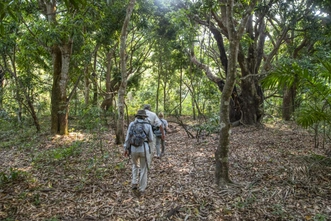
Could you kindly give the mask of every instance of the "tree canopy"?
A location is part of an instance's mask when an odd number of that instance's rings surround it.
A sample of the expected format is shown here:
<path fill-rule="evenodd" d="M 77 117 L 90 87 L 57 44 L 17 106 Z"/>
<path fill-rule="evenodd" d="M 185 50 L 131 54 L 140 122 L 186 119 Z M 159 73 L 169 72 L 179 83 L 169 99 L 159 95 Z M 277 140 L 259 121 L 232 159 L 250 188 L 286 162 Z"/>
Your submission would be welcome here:
<path fill-rule="evenodd" d="M 12 126 L 33 125 L 38 133 L 42 130 L 40 120 L 48 117 L 50 133 L 54 135 L 69 135 L 71 129 L 69 119 L 80 119 L 83 129 L 91 130 L 105 126 L 116 131 L 116 144 L 123 144 L 125 128 L 136 111 L 148 102 L 156 113 L 162 111 L 167 116 L 174 116 L 180 125 L 185 126 L 182 118 L 189 116 L 200 123 L 193 126 L 198 134 L 215 132 L 219 134 L 219 143 L 215 152 L 216 182 L 219 186 L 231 183 L 228 172 L 228 154 L 231 135 L 231 127 L 257 125 L 277 119 L 296 122 L 307 129 L 312 129 L 315 135 L 322 134 L 325 140 L 331 127 L 330 113 L 331 37 L 330 1 L 294 0 L 258 0 L 246 1 L 224 0 L 217 1 L 203 0 L 192 1 L 188 0 L 173 1 L 157 0 L 125 0 L 90 1 L 78 0 L 50 1 L 39 0 L 25 1 L 7 1 L 0 2 L 0 54 L 0 122 Z M 188 137 L 194 136 L 187 130 Z"/>

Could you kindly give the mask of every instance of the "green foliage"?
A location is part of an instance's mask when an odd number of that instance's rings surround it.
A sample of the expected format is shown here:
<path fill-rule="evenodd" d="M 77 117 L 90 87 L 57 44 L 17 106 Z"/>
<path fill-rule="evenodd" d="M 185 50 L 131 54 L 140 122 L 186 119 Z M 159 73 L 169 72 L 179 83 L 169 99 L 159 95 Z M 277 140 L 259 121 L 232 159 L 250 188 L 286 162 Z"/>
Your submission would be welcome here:
<path fill-rule="evenodd" d="M 219 124 L 220 120 L 219 115 L 216 115 L 216 114 L 207 119 L 207 121 L 198 125 L 195 125 L 193 128 L 197 133 L 198 136 L 203 133 L 207 135 L 214 133 L 218 133 L 220 129 L 220 125 Z"/>
<path fill-rule="evenodd" d="M 34 129 L 34 128 L 31 127 L 31 123 L 25 122 L 21 124 L 14 123 L 11 119 L 10 121 L 4 121 L 4 124 L 1 124 L 0 136 L 0 148 L 11 148 L 15 147 L 27 149 L 31 149 L 31 148 L 36 137 L 36 133 Z M 1 123 L 1 119 L 0 122 Z"/>
<path fill-rule="evenodd" d="M 66 147 L 60 147 L 55 149 L 47 150 L 41 152 L 34 157 L 33 161 L 34 163 L 38 163 L 47 162 L 47 163 L 54 162 L 60 162 L 64 160 L 67 160 L 72 157 L 76 157 L 79 156 L 82 151 L 82 142 L 80 141 L 75 141 L 77 142 L 73 142 L 70 146 Z"/>
<path fill-rule="evenodd" d="M 15 134 L 16 132 L 15 124 L 13 122 L 14 120 L 10 118 L 6 112 L 0 110 L 0 125 L 1 123 L 0 138 L 1 142 L 0 143 L 0 148 L 9 147 L 12 145 L 6 145 L 7 142 L 10 143 L 11 139 L 10 140 L 11 134 Z M 1 115 L 2 114 L 4 115 Z"/>
<path fill-rule="evenodd" d="M 113 44 L 113 42 L 117 42 L 119 37 L 126 12 L 126 8 L 124 6 L 122 1 L 111 1 L 111 5 L 105 5 L 104 8 L 104 15 L 100 20 L 100 30 L 97 34 L 97 41 L 107 46 Z"/>
<path fill-rule="evenodd" d="M 72 8 L 77 9 L 81 7 L 81 6 L 85 6 L 86 4 L 86 0 L 64 0 L 65 4 L 68 9 Z"/>
<path fill-rule="evenodd" d="M 13 1 L 9 0 L 2 0 L 0 3 L 0 36 L 3 36 L 5 33 L 5 27 L 4 29 L 5 21 L 6 17 L 10 16 L 12 19 L 17 20 L 17 17 L 14 10 L 16 10 L 13 7 Z"/>
<path fill-rule="evenodd" d="M 99 128 L 101 122 L 102 110 L 98 107 L 90 107 L 86 108 L 83 108 L 79 113 L 79 126 L 86 129 L 91 130 Z"/>
<path fill-rule="evenodd" d="M 127 82 L 127 86 L 128 90 L 133 89 L 137 90 L 139 89 L 141 85 L 140 83 L 142 79 L 142 75 L 136 74 L 133 75 L 129 78 Z"/>
<path fill-rule="evenodd" d="M 275 204 L 272 209 L 273 211 L 272 213 L 277 216 L 282 220 L 284 217 L 285 219 L 285 214 L 286 214 L 284 209 L 283 206 L 284 205 L 279 204 Z"/>
<path fill-rule="evenodd" d="M 28 173 L 24 171 L 19 170 L 15 168 L 10 167 L 8 172 L 0 172 L 0 186 L 2 186 L 6 184 L 12 183 L 20 181 L 23 181 L 27 179 L 27 177 Z"/>
<path fill-rule="evenodd" d="M 315 124 L 321 122 L 326 121 L 331 124 L 330 109 L 328 112 L 324 112 L 322 108 L 315 105 L 312 105 L 308 104 L 298 109 L 297 114 L 297 119 L 296 119 L 299 124 L 304 127 L 307 128 L 314 125 Z"/>
<path fill-rule="evenodd" d="M 295 86 L 299 91 L 297 102 L 300 106 L 296 110 L 295 118 L 298 124 L 306 128 L 318 123 L 325 122 L 331 127 L 331 96 L 330 98 L 331 90 L 330 84 L 331 68 L 331 62 L 325 59 L 316 64 L 315 62 L 314 66 L 306 62 L 298 63 L 292 60 L 285 60 L 273 71 L 266 78 L 262 80 L 262 84 L 265 89 L 276 89 L 281 92 L 284 87 L 289 87 L 295 84 Z"/>
<path fill-rule="evenodd" d="M 67 0 L 57 2 L 57 24 L 50 24 L 34 1 L 11 1 L 5 0 L 0 3 L 0 18 L 4 25 L 0 25 L 7 34 L 0 43 L 0 49 L 4 66 L 12 64 L 10 57 L 15 59 L 14 66 L 7 69 L 14 70 L 21 85 L 16 85 L 12 75 L 6 74 L 6 87 L 4 93 L 4 105 L 7 115 L 0 120 L 8 125 L 14 125 L 19 104 L 23 107 L 23 118 L 29 115 L 23 91 L 30 97 L 37 112 L 38 116 L 50 113 L 50 95 L 53 69 L 52 64 L 51 49 L 54 44 L 60 44 L 70 39 L 73 41 L 70 63 L 68 93 L 78 81 L 76 102 L 81 100 L 87 86 L 91 87 L 91 73 L 95 73 L 99 88 L 92 92 L 100 96 L 94 106 L 99 106 L 105 88 L 106 56 L 111 53 L 110 67 L 112 92 L 116 94 L 120 78 L 118 52 L 119 36 L 125 15 L 127 1 L 105 1 Z M 191 116 L 196 105 L 205 116 L 211 116 L 219 110 L 219 91 L 215 84 L 211 83 L 202 72 L 191 66 L 186 51 L 194 45 L 197 57 L 210 65 L 214 72 L 221 75 L 221 65 L 216 63 L 220 56 L 215 54 L 216 59 L 209 61 L 208 50 L 217 49 L 212 35 L 193 23 L 193 15 L 207 21 L 212 9 L 218 12 L 220 4 L 209 0 L 183 2 L 160 0 L 138 1 L 133 14 L 128 37 L 128 72 L 132 71 L 127 83 L 128 94 L 126 102 L 129 114 L 132 114 L 145 103 L 149 103 L 168 114 L 178 113 L 179 102 L 181 101 L 182 114 Z M 265 88 L 278 90 L 280 96 L 285 85 L 293 85 L 299 79 L 298 87 L 302 87 L 301 95 L 297 102 L 301 105 L 297 118 L 305 127 L 319 121 L 328 121 L 328 91 L 318 80 L 320 73 L 325 82 L 330 81 L 330 72 L 318 73 L 305 64 L 288 59 L 284 59 L 279 55 L 281 62 L 276 70 L 270 74 L 264 84 Z M 278 1 L 271 8 L 262 1 L 255 10 L 273 20 L 278 14 L 288 22 L 294 21 L 300 8 L 293 7 L 292 0 L 284 3 Z M 98 128 L 100 123 L 100 110 L 94 108 L 76 107 L 79 111 L 79 126 L 88 129 Z M 297 26 L 305 30 L 312 30 L 316 27 L 323 25 L 320 18 L 310 14 Z M 322 42 L 330 41 L 328 30 L 326 26 L 323 34 L 312 32 L 304 33 L 314 39 L 319 39 L 317 51 L 327 52 Z M 274 27 L 267 26 L 270 39 L 279 33 L 275 31 L 282 26 L 282 21 Z M 252 40 L 247 33 L 241 41 L 244 50 L 253 44 Z M 265 105 L 275 112 L 275 105 L 279 105 L 280 101 L 276 99 Z M 198 48 L 197 43 L 202 44 L 208 40 L 212 41 L 208 48 Z M 250 1 L 242 1 L 235 8 L 245 7 Z M 314 113 L 314 118 L 301 118 L 309 113 Z M 292 38 L 293 42 L 299 42 L 302 35 Z M 291 50 L 285 47 L 281 46 L 285 53 Z M 11 142 L 6 141 L 4 146 L 11 146 Z M 312 85 L 317 86 L 320 90 L 314 90 Z M 307 102 L 313 98 L 318 102 Z M 316 78 L 309 79 L 315 72 Z M 323 92 L 325 99 L 319 99 Z M 327 62 L 323 66 L 330 69 Z M 326 7 L 321 3 L 320 10 Z M 224 45 L 227 47 L 227 42 L 225 37 Z M 266 42 L 268 48 L 272 43 Z M 95 55 L 96 63 L 92 63 Z M 141 58 L 147 53 L 146 59 Z M 85 105 L 82 100 L 79 105 Z M 18 97 L 14 96 L 18 90 Z M 212 131 L 211 127 L 205 130 Z"/>
<path fill-rule="evenodd" d="M 313 221 L 327 221 L 329 217 L 327 214 L 317 214 L 313 217 Z"/>
<path fill-rule="evenodd" d="M 331 166 L 331 158 L 324 155 L 321 155 L 312 153 L 311 155 L 308 155 L 303 158 L 311 165 L 315 165 L 318 169 L 322 168 L 329 167 Z"/>
<path fill-rule="evenodd" d="M 301 75 L 301 80 L 304 84 L 304 95 L 305 100 L 301 103 L 301 107 L 297 111 L 297 122 L 304 127 L 308 127 L 321 122 L 326 122 L 331 127 L 331 89 L 329 81 L 331 72 L 329 68 L 331 63 L 329 62 L 321 62 L 322 65 L 317 65 L 315 72 L 307 75 L 308 71 L 304 71 L 305 75 Z"/>
<path fill-rule="evenodd" d="M 262 86 L 266 89 L 270 89 L 277 88 L 278 90 L 282 90 L 284 86 L 286 86 L 290 87 L 295 82 L 297 73 L 298 74 L 303 72 L 299 65 L 295 62 L 291 60 L 284 60 L 278 64 L 276 69 L 269 73 L 261 82 Z"/>

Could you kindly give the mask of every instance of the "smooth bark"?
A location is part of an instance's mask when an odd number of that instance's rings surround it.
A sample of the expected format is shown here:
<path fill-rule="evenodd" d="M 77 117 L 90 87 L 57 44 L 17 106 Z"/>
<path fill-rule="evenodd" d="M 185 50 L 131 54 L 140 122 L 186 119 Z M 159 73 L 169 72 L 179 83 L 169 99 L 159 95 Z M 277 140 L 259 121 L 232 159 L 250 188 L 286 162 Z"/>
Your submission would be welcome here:
<path fill-rule="evenodd" d="M 130 0 L 128 7 L 127 6 L 126 16 L 122 27 L 120 41 L 120 55 L 121 63 L 120 61 L 121 69 L 121 84 L 118 93 L 118 117 L 116 131 L 116 144 L 120 144 L 124 143 L 124 123 L 125 117 L 124 113 L 125 109 L 125 98 L 127 83 L 127 77 L 128 77 L 126 65 L 126 42 L 128 31 L 127 31 L 129 23 L 133 10 L 136 0 Z"/>
<path fill-rule="evenodd" d="M 58 43 L 54 43 L 50 50 L 51 51 L 53 67 L 53 82 L 51 94 L 51 133 L 54 134 L 64 135 L 68 135 L 68 122 L 69 104 L 69 100 L 67 97 L 67 91 L 66 93 L 69 77 L 69 67 L 72 48 L 72 41 L 70 38 L 66 40 L 58 41 Z M 50 24 L 55 26 L 58 25 L 56 17 L 57 13 L 57 1 L 54 0 L 50 1 L 39 0 L 39 4 L 41 12 L 46 16 L 47 20 Z"/>
<path fill-rule="evenodd" d="M 229 147 L 229 140 L 231 131 L 230 116 L 230 101 L 235 82 L 236 76 L 239 47 L 240 41 L 242 37 L 244 32 L 244 28 L 247 22 L 249 15 L 252 11 L 255 5 L 256 1 L 251 1 L 249 6 L 247 7 L 246 12 L 242 18 L 240 23 L 237 26 L 234 20 L 235 16 L 233 15 L 234 7 L 234 0 L 229 0 L 225 1 L 222 1 L 221 11 L 225 13 L 225 25 L 227 26 L 229 43 L 228 70 L 225 83 L 222 91 L 220 109 L 220 128 L 221 128 L 219 140 L 219 144 L 215 153 L 215 159 L 216 163 L 215 170 L 215 174 L 216 184 L 219 186 L 223 186 L 227 184 L 231 183 L 229 175 L 229 161 L 228 157 Z"/>

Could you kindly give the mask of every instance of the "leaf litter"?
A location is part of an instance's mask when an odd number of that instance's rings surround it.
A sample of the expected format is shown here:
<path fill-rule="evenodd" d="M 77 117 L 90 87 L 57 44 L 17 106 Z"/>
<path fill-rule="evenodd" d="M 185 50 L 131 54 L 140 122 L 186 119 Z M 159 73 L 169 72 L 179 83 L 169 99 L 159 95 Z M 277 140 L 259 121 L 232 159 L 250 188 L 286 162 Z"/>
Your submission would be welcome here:
<path fill-rule="evenodd" d="M 331 145 L 326 143 L 325 148 L 314 148 L 314 137 L 294 126 L 285 125 L 256 127 L 232 127 L 229 150 L 230 174 L 233 184 L 221 187 L 215 186 L 215 166 L 214 153 L 218 145 L 218 135 L 214 134 L 198 139 L 188 138 L 185 130 L 170 124 L 174 132 L 167 135 L 165 156 L 160 159 L 154 158 L 149 172 L 148 187 L 145 193 L 140 196 L 135 195 L 131 189 L 131 162 L 122 155 L 123 149 L 122 145 L 115 145 L 114 132 L 110 131 L 97 135 L 70 134 L 66 137 L 51 136 L 46 134 L 39 136 L 35 146 L 31 148 L 15 147 L 1 149 L 0 219 L 5 220 L 136 220 L 255 220 L 331 220 L 331 159 L 325 155 Z M 12 178 L 16 174 L 21 177 Z"/>

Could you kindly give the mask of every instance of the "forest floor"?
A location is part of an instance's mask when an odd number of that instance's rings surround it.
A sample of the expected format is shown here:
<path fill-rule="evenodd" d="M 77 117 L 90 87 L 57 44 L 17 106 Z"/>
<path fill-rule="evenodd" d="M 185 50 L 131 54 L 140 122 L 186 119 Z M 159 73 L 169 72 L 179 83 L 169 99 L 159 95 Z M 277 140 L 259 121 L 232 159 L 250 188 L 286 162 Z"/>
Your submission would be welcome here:
<path fill-rule="evenodd" d="M 218 142 L 217 134 L 206 135 L 197 139 L 188 138 L 185 130 L 176 124 L 170 123 L 172 132 L 168 134 L 166 142 L 166 155 L 160 159 L 154 158 L 149 172 L 148 187 L 144 194 L 138 198 L 131 190 L 131 162 L 122 156 L 123 150 L 122 145 L 115 145 L 115 136 L 112 130 L 100 131 L 96 133 L 71 133 L 68 137 L 53 136 L 47 133 L 38 134 L 21 131 L 0 132 L 0 220 L 42 220 L 46 221 L 67 220 L 112 220 L 116 221 L 137 220 L 185 220 L 189 221 L 202 220 L 319 220 L 331 220 L 331 159 L 326 154 L 331 148 L 329 143 L 315 149 L 313 136 L 297 126 L 288 124 L 264 125 L 257 127 L 234 127 L 232 131 L 229 151 L 230 177 L 234 184 L 221 187 L 215 186 L 215 164 L 214 155 Z"/>

